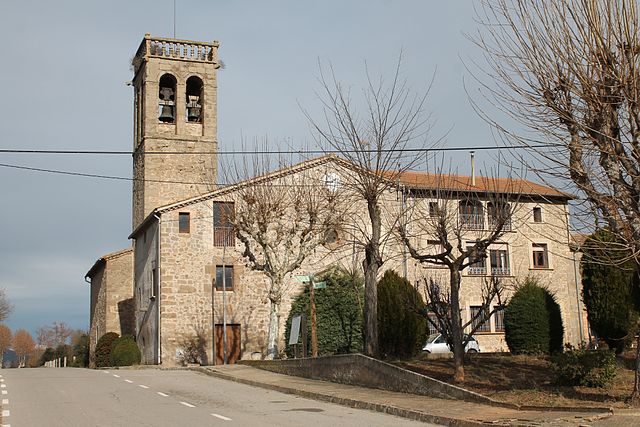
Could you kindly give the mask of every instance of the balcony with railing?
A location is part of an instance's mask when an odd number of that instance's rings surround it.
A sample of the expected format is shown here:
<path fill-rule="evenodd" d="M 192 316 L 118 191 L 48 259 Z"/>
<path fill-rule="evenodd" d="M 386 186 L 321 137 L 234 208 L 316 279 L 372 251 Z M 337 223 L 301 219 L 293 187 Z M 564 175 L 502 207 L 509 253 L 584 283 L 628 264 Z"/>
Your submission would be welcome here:
<path fill-rule="evenodd" d="M 467 271 L 469 275 L 486 275 L 487 273 L 487 268 L 484 266 L 469 266 Z"/>
<path fill-rule="evenodd" d="M 214 246 L 219 247 L 235 247 L 235 236 L 234 227 L 223 226 L 221 227 L 214 227 L 213 232 L 213 242 Z"/>
<path fill-rule="evenodd" d="M 468 214 L 462 213 L 459 215 L 459 219 L 461 227 L 468 230 L 484 230 L 484 215 L 480 214 Z"/>
<path fill-rule="evenodd" d="M 491 270 L 491 275 L 494 276 L 510 276 L 511 272 L 509 267 L 492 267 Z"/>
<path fill-rule="evenodd" d="M 489 215 L 488 221 L 489 229 L 491 230 L 495 230 L 498 226 L 500 224 L 501 218 L 490 216 Z M 511 219 L 509 218 L 504 221 L 504 223 L 502 226 L 502 231 L 512 231 L 512 226 Z"/>

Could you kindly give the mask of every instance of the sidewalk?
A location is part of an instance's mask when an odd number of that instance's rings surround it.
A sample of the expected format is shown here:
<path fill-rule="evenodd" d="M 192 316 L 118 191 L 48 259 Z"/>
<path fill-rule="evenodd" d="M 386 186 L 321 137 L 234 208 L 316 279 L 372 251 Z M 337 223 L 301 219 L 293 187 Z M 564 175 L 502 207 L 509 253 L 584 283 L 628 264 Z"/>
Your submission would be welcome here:
<path fill-rule="evenodd" d="M 450 426 L 473 426 L 489 424 L 499 426 L 587 426 L 610 427 L 640 425 L 640 411 L 624 410 L 620 415 L 607 413 L 551 410 L 547 411 L 522 411 L 455 400 L 441 399 L 402 393 L 346 385 L 279 374 L 242 365 L 227 365 L 223 366 L 193 368 L 194 370 L 216 377 L 308 398 L 340 404 L 345 406 L 382 412 L 416 420 Z"/>

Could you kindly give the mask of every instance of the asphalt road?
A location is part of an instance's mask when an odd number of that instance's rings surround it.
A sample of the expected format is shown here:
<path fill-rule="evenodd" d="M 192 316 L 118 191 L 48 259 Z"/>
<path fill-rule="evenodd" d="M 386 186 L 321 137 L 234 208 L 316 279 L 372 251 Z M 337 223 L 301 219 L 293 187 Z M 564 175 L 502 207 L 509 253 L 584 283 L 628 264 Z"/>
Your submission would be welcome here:
<path fill-rule="evenodd" d="M 2 425 L 11 427 L 42 426 L 86 427 L 91 426 L 180 426 L 360 426 L 425 426 L 425 424 L 393 416 L 316 401 L 214 378 L 190 371 L 128 370 L 107 371 L 70 368 L 39 368 L 35 369 L 4 369 L 0 371 L 0 388 L 3 414 Z"/>

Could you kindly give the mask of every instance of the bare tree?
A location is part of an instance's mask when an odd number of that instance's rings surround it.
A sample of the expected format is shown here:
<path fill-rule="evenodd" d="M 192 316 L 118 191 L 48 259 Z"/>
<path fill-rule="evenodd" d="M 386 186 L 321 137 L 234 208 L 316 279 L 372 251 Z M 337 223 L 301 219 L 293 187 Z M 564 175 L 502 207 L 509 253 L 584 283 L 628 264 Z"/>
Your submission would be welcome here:
<path fill-rule="evenodd" d="M 6 290 L 0 287 L 0 322 L 6 320 L 12 312 L 14 308 L 13 304 L 11 304 L 6 295 Z"/>
<path fill-rule="evenodd" d="M 332 68 L 328 77 L 320 67 L 321 90 L 319 97 L 323 107 L 323 120 L 314 119 L 308 111 L 304 112 L 317 134 L 317 142 L 328 151 L 334 151 L 354 165 L 353 172 L 349 178 L 351 188 L 356 198 L 353 202 L 365 202 L 368 222 L 352 227 L 351 240 L 364 254 L 362 265 L 365 281 L 364 321 L 365 327 L 364 353 L 373 357 L 378 357 L 377 298 L 377 284 L 378 272 L 387 258 L 384 248 L 392 237 L 393 225 L 384 227 L 385 209 L 388 205 L 383 200 L 391 190 L 395 192 L 397 176 L 404 170 L 408 169 L 416 160 L 416 153 L 407 151 L 412 143 L 419 142 L 423 150 L 430 123 L 430 117 L 425 110 L 428 88 L 424 93 L 415 95 L 401 78 L 401 56 L 389 84 L 381 78 L 376 81 L 367 73 L 366 86 L 363 91 L 364 105 L 362 116 L 352 101 L 350 90 L 338 82 Z"/>
<path fill-rule="evenodd" d="M 35 342 L 29 332 L 23 329 L 18 329 L 15 333 L 13 340 L 13 348 L 17 355 L 18 356 L 19 366 L 23 367 L 26 366 L 27 361 L 28 357 L 32 354 L 35 349 Z"/>
<path fill-rule="evenodd" d="M 4 352 L 11 346 L 12 340 L 12 333 L 9 327 L 5 325 L 0 325 L 0 368 L 2 368 L 4 360 Z"/>
<path fill-rule="evenodd" d="M 496 310 L 490 308 L 492 302 L 502 306 L 502 283 L 498 277 L 511 274 L 508 265 L 496 255 L 487 269 L 487 260 L 490 245 L 499 241 L 512 227 L 512 219 L 517 207 L 519 189 L 509 185 L 513 181 L 505 180 L 507 185 L 500 188 L 496 179 L 480 177 L 478 185 L 469 178 L 469 182 L 461 184 L 458 176 L 434 174 L 434 190 L 411 190 L 405 220 L 399 222 L 398 232 L 411 257 L 420 263 L 446 267 L 448 271 L 448 285 L 441 283 L 441 278 L 428 277 L 424 279 L 424 290 L 427 303 L 437 318 L 436 322 L 429 320 L 445 337 L 453 351 L 455 364 L 454 381 L 464 382 L 464 350 L 469 338 Z M 466 268 L 473 268 L 476 275 L 490 275 L 490 279 L 483 282 L 481 308 L 466 324 L 462 321 L 460 304 L 461 274 Z M 471 328 L 466 338 L 463 333 L 466 328 Z M 487 213 L 485 221 L 485 205 Z"/>
<path fill-rule="evenodd" d="M 332 226 L 335 213 L 335 200 L 327 190 L 321 185 L 313 170 L 301 168 L 290 174 L 286 162 L 280 158 L 279 170 L 271 174 L 265 173 L 268 166 L 267 159 L 255 160 L 251 167 L 245 163 L 244 167 L 237 168 L 236 176 L 264 175 L 258 178 L 249 180 L 239 185 L 234 193 L 235 213 L 229 213 L 229 220 L 243 247 L 243 256 L 251 269 L 265 273 L 268 280 L 266 290 L 270 306 L 267 358 L 278 358 L 278 344 L 280 325 L 280 309 L 283 298 L 291 292 L 296 283 L 288 276 L 301 267 L 303 263 L 325 239 L 325 232 Z"/>
<path fill-rule="evenodd" d="M 586 217 L 597 223 L 602 222 L 627 242 L 637 261 L 640 248 L 640 31 L 637 0 L 483 0 L 477 14 L 486 31 L 480 31 L 475 41 L 484 51 L 488 66 L 485 75 L 496 83 L 484 82 L 485 94 L 492 103 L 517 122 L 516 126 L 506 126 L 494 117 L 485 117 L 500 130 L 508 143 L 516 142 L 529 147 L 533 159 L 522 156 L 523 160 L 543 177 L 559 185 L 571 185 L 583 198 Z M 636 365 L 636 378 L 632 399 L 640 400 L 640 351 Z"/>
<path fill-rule="evenodd" d="M 54 321 L 51 325 L 42 326 L 36 330 L 36 337 L 38 344 L 50 348 L 55 348 L 61 345 L 67 344 L 68 341 L 74 332 L 71 328 L 69 328 L 65 322 Z"/>

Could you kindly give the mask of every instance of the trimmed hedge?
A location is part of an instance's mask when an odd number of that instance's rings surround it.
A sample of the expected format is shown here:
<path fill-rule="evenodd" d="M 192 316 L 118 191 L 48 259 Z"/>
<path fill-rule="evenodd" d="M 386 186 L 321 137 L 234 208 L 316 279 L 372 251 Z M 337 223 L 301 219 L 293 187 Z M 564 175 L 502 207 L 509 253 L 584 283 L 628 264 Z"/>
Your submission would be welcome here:
<path fill-rule="evenodd" d="M 133 337 L 131 336 L 125 335 L 115 341 L 113 349 L 111 353 L 111 366 L 129 366 L 139 364 L 141 360 L 141 353 Z"/>
<path fill-rule="evenodd" d="M 523 284 L 519 286 L 506 307 L 504 315 L 505 331 L 505 340 L 511 352 L 517 354 L 554 354 L 562 351 L 563 337 L 564 331 L 560 308 L 552 294 L 546 289 L 538 284 L 537 278 L 527 277 Z"/>
<path fill-rule="evenodd" d="M 108 332 L 101 337 L 98 341 L 94 352 L 95 362 L 96 367 L 104 367 L 111 366 L 111 354 L 114 347 L 116 341 L 119 337 L 118 333 L 112 332 Z"/>
<path fill-rule="evenodd" d="M 315 278 L 315 282 L 326 281 L 326 288 L 314 290 L 316 308 L 318 351 L 318 355 L 328 355 L 361 352 L 363 343 L 363 319 L 360 307 L 363 302 L 363 278 L 355 277 L 345 270 L 333 267 Z M 307 348 L 311 355 L 311 330 L 309 292 L 309 286 L 305 286 L 304 290 L 295 298 L 285 326 L 285 342 L 288 343 L 290 333 L 292 317 L 297 314 L 305 314 L 307 318 Z M 287 345 L 286 351 L 288 356 L 293 357 L 292 347 Z"/>
<path fill-rule="evenodd" d="M 406 280 L 393 271 L 387 270 L 378 284 L 378 309 L 377 313 L 379 340 L 379 349 L 381 356 L 386 358 L 390 357 L 409 358 L 419 353 L 426 340 L 427 332 L 426 307 L 420 293 Z"/>

